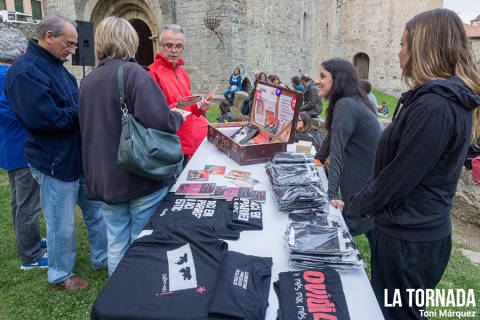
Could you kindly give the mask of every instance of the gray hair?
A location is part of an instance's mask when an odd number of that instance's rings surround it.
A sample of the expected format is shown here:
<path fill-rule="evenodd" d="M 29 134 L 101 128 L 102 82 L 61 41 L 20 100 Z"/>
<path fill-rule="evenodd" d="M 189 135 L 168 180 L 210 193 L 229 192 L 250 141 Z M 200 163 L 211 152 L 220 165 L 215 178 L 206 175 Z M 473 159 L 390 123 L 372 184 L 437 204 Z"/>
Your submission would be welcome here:
<path fill-rule="evenodd" d="M 165 24 L 160 33 L 159 38 L 161 41 L 164 31 L 169 30 L 176 34 L 180 33 L 180 34 L 184 35 L 184 43 L 185 41 L 185 36 L 183 27 L 179 26 L 181 25 L 173 24 Z"/>
<path fill-rule="evenodd" d="M 0 43 L 2 44 L 0 47 L 0 62 L 9 64 L 13 63 L 16 59 L 22 55 L 26 48 L 28 43 L 26 38 L 19 30 L 12 28 L 0 28 Z"/>
<path fill-rule="evenodd" d="M 49 31 L 51 31 L 55 37 L 59 36 L 63 33 L 65 26 L 67 22 L 71 24 L 76 28 L 78 24 L 70 18 L 59 13 L 56 13 L 48 16 L 39 23 L 36 28 L 35 32 L 37 39 L 41 40 L 45 38 L 45 34 Z"/>

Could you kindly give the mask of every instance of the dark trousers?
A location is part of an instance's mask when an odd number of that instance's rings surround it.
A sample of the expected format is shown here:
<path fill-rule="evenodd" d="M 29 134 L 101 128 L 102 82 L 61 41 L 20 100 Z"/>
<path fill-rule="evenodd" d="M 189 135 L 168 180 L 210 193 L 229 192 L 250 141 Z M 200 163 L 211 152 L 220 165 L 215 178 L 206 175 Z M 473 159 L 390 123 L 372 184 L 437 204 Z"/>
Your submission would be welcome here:
<path fill-rule="evenodd" d="M 365 233 L 365 237 L 367 238 L 370 248 L 370 252 L 372 252 L 373 245 L 375 237 L 375 228 L 373 228 L 371 229 Z"/>
<path fill-rule="evenodd" d="M 43 256 L 43 251 L 40 247 L 41 238 L 39 228 L 40 198 L 40 188 L 38 184 L 34 179 L 28 167 L 14 170 L 9 170 L 8 174 L 11 192 L 11 203 L 13 223 L 18 251 L 22 264 L 30 264 L 35 262 Z"/>
<path fill-rule="evenodd" d="M 434 289 L 441 279 L 448 263 L 452 247 L 451 240 L 451 235 L 437 241 L 425 242 L 415 242 L 396 239 L 382 232 L 377 228 L 375 228 L 375 238 L 372 249 L 371 267 L 372 273 L 372 285 L 379 304 L 386 319 L 391 320 L 403 319 L 407 320 L 418 319 L 428 319 L 425 317 L 421 317 L 419 310 L 421 309 L 425 310 L 425 307 L 417 307 L 415 304 L 415 295 L 413 295 L 412 303 L 412 307 L 409 306 L 408 294 L 406 289 Z M 388 289 L 387 302 L 392 305 L 394 294 L 394 290 L 399 288 L 402 301 L 402 307 L 386 307 L 385 302 L 384 293 L 385 289 Z"/>

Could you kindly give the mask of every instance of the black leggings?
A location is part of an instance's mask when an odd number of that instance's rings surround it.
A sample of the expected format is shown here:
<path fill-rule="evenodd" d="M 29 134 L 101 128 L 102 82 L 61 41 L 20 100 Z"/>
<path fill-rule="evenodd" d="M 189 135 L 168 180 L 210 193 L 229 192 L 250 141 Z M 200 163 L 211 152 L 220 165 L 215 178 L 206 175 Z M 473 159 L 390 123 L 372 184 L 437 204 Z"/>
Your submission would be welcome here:
<path fill-rule="evenodd" d="M 434 289 L 441 279 L 448 263 L 452 247 L 451 240 L 451 235 L 439 240 L 428 242 L 418 242 L 399 240 L 390 236 L 375 228 L 375 238 L 373 246 L 371 249 L 372 253 L 371 265 L 372 275 L 372 285 L 379 304 L 386 319 L 390 320 L 403 319 L 407 320 L 416 319 L 428 319 L 420 315 L 420 309 L 426 310 L 426 307 L 422 306 L 417 307 L 415 304 L 415 296 L 413 293 L 412 307 L 409 306 L 408 294 L 406 289 Z M 395 289 L 399 289 L 401 295 L 402 307 L 385 307 L 384 290 L 388 288 L 388 294 L 387 303 L 392 304 Z"/>

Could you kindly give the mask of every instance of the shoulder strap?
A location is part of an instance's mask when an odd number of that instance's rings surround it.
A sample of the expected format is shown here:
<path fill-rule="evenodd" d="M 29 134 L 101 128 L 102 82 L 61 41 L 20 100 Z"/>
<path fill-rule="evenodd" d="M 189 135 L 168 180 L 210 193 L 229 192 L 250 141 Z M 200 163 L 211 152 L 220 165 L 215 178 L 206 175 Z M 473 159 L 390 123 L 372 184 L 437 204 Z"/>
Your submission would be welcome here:
<path fill-rule="evenodd" d="M 320 145 L 317 140 L 310 132 L 306 132 L 309 137 L 312 138 L 315 144 L 320 146 Z"/>
<path fill-rule="evenodd" d="M 124 79 L 124 70 L 126 63 L 122 63 L 124 64 L 121 64 L 117 71 L 117 84 L 120 100 L 120 107 L 123 112 L 128 112 L 128 110 L 125 102 L 125 98 Z"/>

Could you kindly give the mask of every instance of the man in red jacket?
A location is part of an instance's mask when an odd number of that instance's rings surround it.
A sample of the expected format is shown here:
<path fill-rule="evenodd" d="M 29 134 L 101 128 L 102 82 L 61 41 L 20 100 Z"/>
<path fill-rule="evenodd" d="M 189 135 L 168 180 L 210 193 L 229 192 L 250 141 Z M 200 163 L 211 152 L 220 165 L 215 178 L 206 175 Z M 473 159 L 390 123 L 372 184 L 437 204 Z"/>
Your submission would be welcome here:
<path fill-rule="evenodd" d="M 186 97 L 192 95 L 190 84 L 190 79 L 187 72 L 182 66 L 185 62 L 181 59 L 184 48 L 184 34 L 182 26 L 172 24 L 168 24 L 164 26 L 160 36 L 160 51 L 156 56 L 154 62 L 149 66 L 151 75 L 163 91 L 167 99 L 167 103 L 173 108 L 177 105 L 180 97 Z M 192 112 L 183 123 L 177 134 L 180 138 L 182 146 L 182 151 L 185 156 L 185 165 L 189 158 L 196 150 L 207 134 L 207 129 L 208 121 L 201 115 L 210 107 L 210 102 L 202 99 L 200 102 L 187 106 L 184 110 Z"/>

